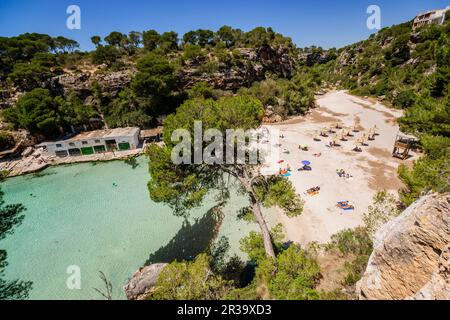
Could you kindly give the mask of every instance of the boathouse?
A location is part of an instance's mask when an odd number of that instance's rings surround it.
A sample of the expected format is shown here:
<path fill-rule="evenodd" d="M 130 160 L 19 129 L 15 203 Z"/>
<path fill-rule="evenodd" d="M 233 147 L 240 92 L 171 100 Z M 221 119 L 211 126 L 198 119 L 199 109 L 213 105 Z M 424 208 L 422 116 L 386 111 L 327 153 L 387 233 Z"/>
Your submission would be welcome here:
<path fill-rule="evenodd" d="M 38 145 L 37 147 L 43 147 L 48 154 L 62 157 L 69 156 L 91 155 L 97 153 L 102 153 L 110 151 L 119 151 L 132 150 L 138 148 L 139 144 L 139 139 L 140 129 L 135 127 L 130 127 L 128 128 L 124 128 L 108 129 L 84 132 L 76 135 L 69 138 L 51 142 L 45 142 Z"/>

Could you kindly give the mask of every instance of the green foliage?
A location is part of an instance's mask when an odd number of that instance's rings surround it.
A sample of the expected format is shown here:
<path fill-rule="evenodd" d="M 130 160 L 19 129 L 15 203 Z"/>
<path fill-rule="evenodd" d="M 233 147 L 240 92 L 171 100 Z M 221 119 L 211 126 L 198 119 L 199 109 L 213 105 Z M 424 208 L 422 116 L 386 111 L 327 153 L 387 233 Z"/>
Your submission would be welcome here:
<path fill-rule="evenodd" d="M 179 39 L 178 38 L 178 34 L 175 32 L 171 31 L 169 32 L 165 32 L 161 35 L 160 40 L 160 45 L 162 48 L 164 52 L 168 52 L 173 51 L 178 49 L 178 43 Z"/>
<path fill-rule="evenodd" d="M 281 242 L 284 237 L 281 223 L 271 230 L 271 234 L 277 254 L 276 258 L 267 258 L 265 254 L 263 240 L 261 234 L 252 232 L 240 241 L 242 251 L 246 253 L 256 266 L 254 280 L 250 285 L 244 288 L 234 290 L 230 292 L 228 298 L 257 299 L 261 298 L 258 288 L 268 288 L 270 298 L 285 300 L 312 300 L 319 299 L 319 293 L 314 289 L 320 278 L 320 269 L 318 263 L 308 251 L 301 249 L 299 246 L 292 244 L 285 250 Z"/>
<path fill-rule="evenodd" d="M 109 67 L 112 67 L 120 58 L 120 53 L 116 47 L 112 46 L 101 46 L 100 44 L 92 54 L 92 62 L 95 64 L 105 64 Z"/>
<path fill-rule="evenodd" d="M 62 125 L 63 124 L 68 130 L 70 125 L 76 126 L 80 126 L 89 122 L 90 118 L 97 116 L 97 113 L 92 106 L 84 105 L 80 99 L 73 93 L 68 95 L 66 99 L 60 96 L 55 97 L 54 100 L 58 107 L 58 112 L 60 116 Z"/>
<path fill-rule="evenodd" d="M 7 261 L 7 254 L 5 250 L 0 250 L 0 300 L 7 300 L 26 299 L 28 296 L 32 286 L 32 282 L 26 282 L 18 280 L 8 281 L 3 279 L 4 270 L 8 264 Z M 25 209 L 21 204 L 13 204 L 5 205 L 5 201 L 3 199 L 4 194 L 0 189 L 0 240 L 4 239 L 7 235 L 12 233 L 14 227 L 21 224 L 24 218 L 23 213 Z"/>
<path fill-rule="evenodd" d="M 32 59 L 28 62 L 20 62 L 16 63 L 8 77 L 8 80 L 23 90 L 31 90 L 34 88 L 40 87 L 45 81 L 61 72 L 61 69 L 57 65 L 55 56 L 48 53 L 36 53 Z"/>
<path fill-rule="evenodd" d="M 183 59 L 186 60 L 191 60 L 195 62 L 203 61 L 206 57 L 207 56 L 206 54 L 200 46 L 191 44 L 187 44 L 184 48 L 183 55 Z"/>
<path fill-rule="evenodd" d="M 49 137 L 57 135 L 60 131 L 59 126 L 61 123 L 61 118 L 58 112 L 58 105 L 57 103 L 48 90 L 37 88 L 21 97 L 15 106 L 5 110 L 4 115 L 6 120 L 11 123 L 17 128 L 24 128 L 30 130 L 30 132 L 42 134 Z"/>
<path fill-rule="evenodd" d="M 450 124 L 448 120 L 450 117 L 450 100 L 444 101 L 445 100 L 438 101 L 426 96 L 420 96 L 414 106 L 407 109 L 404 117 L 400 118 L 399 121 L 402 131 L 418 135 L 423 134 L 429 134 L 439 136 L 443 136 L 450 137 Z"/>
<path fill-rule="evenodd" d="M 256 282 L 252 282 L 252 283 L 242 288 L 235 288 L 229 291 L 224 299 L 229 300 L 260 300 L 261 298 L 259 294 L 258 295 L 258 290 Z"/>
<path fill-rule="evenodd" d="M 91 37 L 91 42 L 97 47 L 99 46 L 102 40 L 100 36 L 95 36 L 97 35 Z"/>
<path fill-rule="evenodd" d="M 381 191 L 376 194 L 373 198 L 373 204 L 368 207 L 368 212 L 363 215 L 363 221 L 366 227 L 368 234 L 373 237 L 380 227 L 400 214 L 400 210 L 398 209 L 396 196 L 385 191 Z"/>
<path fill-rule="evenodd" d="M 343 255 L 353 254 L 356 255 L 370 255 L 372 251 L 372 242 L 365 228 L 359 227 L 355 229 L 347 229 L 340 232 L 332 236 L 330 242 L 327 246 L 328 250 L 336 249 Z"/>
<path fill-rule="evenodd" d="M 431 191 L 442 192 L 446 192 L 450 191 L 450 164 L 448 160 L 450 155 L 449 150 L 449 139 L 445 137 L 447 148 L 442 150 L 445 154 L 441 157 L 435 159 L 431 157 L 425 157 L 415 161 L 414 166 L 412 169 L 404 165 L 400 166 L 398 171 L 399 176 L 406 186 L 406 188 L 400 192 L 402 202 L 406 205 L 410 205 L 421 196 L 423 192 Z"/>
<path fill-rule="evenodd" d="M 292 245 L 287 249 L 282 252 L 274 259 L 264 259 L 258 266 L 256 270 L 256 278 L 261 282 L 267 284 L 271 297 L 282 300 L 316 300 L 320 298 L 319 293 L 314 288 L 320 278 L 320 268 L 316 260 L 310 256 L 307 252 L 296 245 Z"/>
<path fill-rule="evenodd" d="M 107 36 L 104 39 L 107 44 L 113 47 L 120 47 L 123 43 L 123 39 L 127 36 L 117 31 L 113 31 Z"/>
<path fill-rule="evenodd" d="M 18 73 L 24 74 L 27 63 L 33 70 L 29 72 L 42 73 L 41 69 L 46 67 L 46 63 L 40 61 L 44 56 L 48 62 L 48 56 L 45 56 L 46 53 L 62 51 L 71 51 L 79 45 L 75 41 L 61 37 L 53 38 L 47 35 L 35 33 L 27 33 L 14 37 L 8 38 L 4 37 L 0 37 L 0 80 L 5 80 L 15 67 L 16 71 L 16 76 L 13 77 L 17 79 Z M 39 53 L 42 58 L 37 58 L 31 63 L 30 63 Z M 16 67 L 16 63 L 21 65 Z M 53 67 L 57 67 L 57 65 L 53 65 Z"/>
<path fill-rule="evenodd" d="M 23 212 L 26 210 L 22 204 L 5 205 L 4 197 L 4 193 L 0 190 L 0 240 L 3 240 L 7 235 L 12 233 L 14 227 L 21 224 L 24 218 Z"/>
<path fill-rule="evenodd" d="M 250 260 L 256 264 L 260 264 L 266 257 L 262 234 L 252 231 L 248 236 L 241 239 L 240 242 L 240 249 L 248 255 Z M 276 248 L 276 252 L 281 252 L 282 248 L 281 242 L 284 237 L 282 231 L 282 226 L 283 225 L 279 224 L 270 231 L 272 240 Z"/>
<path fill-rule="evenodd" d="M 154 201 L 167 203 L 179 213 L 199 205 L 208 190 L 216 188 L 219 182 L 223 177 L 223 172 L 214 166 L 193 165 L 179 166 L 174 165 L 171 159 L 171 150 L 177 143 L 171 140 L 172 133 L 176 130 L 181 128 L 189 130 L 193 138 L 194 122 L 201 120 L 203 124 L 203 131 L 213 127 L 224 132 L 228 129 L 237 128 L 248 129 L 257 127 L 261 121 L 263 111 L 260 102 L 254 98 L 237 96 L 233 97 L 222 98 L 216 101 L 199 99 L 189 100 L 177 109 L 176 113 L 168 116 L 164 123 L 164 137 L 165 147 L 151 145 L 148 150 L 150 160 L 149 169 L 152 179 L 148 185 L 150 195 Z"/>
<path fill-rule="evenodd" d="M 416 95 L 413 90 L 409 89 L 410 90 L 401 91 L 393 100 L 393 105 L 404 109 L 407 108 L 411 107 L 414 103 L 416 99 Z"/>
<path fill-rule="evenodd" d="M 3 114 L 6 121 L 10 122 L 15 128 L 20 128 L 29 130 L 33 134 L 39 134 L 49 138 L 55 137 L 61 134 L 65 131 L 70 131 L 70 127 L 80 125 L 87 124 L 92 117 L 98 114 L 92 107 L 83 105 L 81 101 L 75 95 L 69 94 L 66 100 L 60 96 L 53 97 L 48 89 L 37 88 L 21 96 L 17 103 L 13 106 L 5 110 Z"/>
<path fill-rule="evenodd" d="M 187 91 L 190 99 L 201 98 L 207 99 L 214 98 L 214 88 L 207 83 L 201 81 L 196 83 Z"/>
<path fill-rule="evenodd" d="M 291 115 L 305 114 L 314 103 L 314 96 L 318 83 L 313 78 L 313 73 L 299 73 L 290 81 L 283 79 L 276 80 L 270 79 L 255 83 L 251 88 L 243 88 L 239 90 L 239 94 L 248 94 L 260 99 L 265 107 L 271 106 L 274 107 L 274 112 L 284 118 Z"/>
<path fill-rule="evenodd" d="M 348 229 L 340 232 L 332 236 L 331 242 L 326 245 L 327 251 L 336 250 L 343 256 L 353 258 L 349 261 L 344 264 L 345 276 L 342 285 L 347 286 L 354 286 L 358 280 L 359 281 L 366 268 L 371 252 L 372 254 L 373 246 L 372 241 L 368 233 L 366 228 L 359 227 L 355 229 Z"/>
<path fill-rule="evenodd" d="M 302 200 L 296 192 L 291 182 L 287 179 L 277 176 L 272 176 L 265 181 L 260 183 L 255 186 L 255 190 L 258 196 L 259 200 L 263 203 L 265 207 L 270 207 L 277 206 L 283 209 L 289 217 L 294 217 L 300 215 L 303 211 L 304 202 Z"/>
<path fill-rule="evenodd" d="M 233 33 L 233 28 L 229 26 L 223 26 L 217 31 L 217 35 L 220 40 L 225 43 L 227 47 L 231 47 L 235 42 L 236 41 L 234 31 Z"/>
<path fill-rule="evenodd" d="M 235 255 L 228 257 L 228 253 L 230 246 L 228 239 L 225 237 L 221 237 L 212 247 L 210 251 L 211 260 L 210 261 L 210 268 L 215 274 L 219 275 L 226 280 L 232 281 L 236 284 L 239 284 L 242 271 L 245 267 L 244 264 L 239 257 Z"/>
<path fill-rule="evenodd" d="M 240 129 L 245 130 L 257 128 L 261 123 L 264 111 L 260 102 L 257 98 L 245 96 L 223 97 L 218 100 L 206 99 L 194 99 L 188 100 L 181 106 L 177 110 L 176 114 L 169 115 L 165 121 L 164 140 L 167 145 L 172 146 L 174 145 L 170 138 L 173 131 L 179 128 L 185 128 L 193 133 L 194 121 L 202 121 L 204 130 L 214 128 L 224 133 L 229 129 Z"/>
<path fill-rule="evenodd" d="M 152 118 L 150 104 L 147 98 L 138 98 L 134 92 L 131 89 L 127 88 L 120 92 L 118 97 L 113 100 L 106 116 L 108 125 L 111 127 L 132 127 L 136 126 L 142 128 L 150 126 Z"/>
<path fill-rule="evenodd" d="M 10 149 L 14 147 L 15 143 L 14 137 L 9 133 L 6 131 L 0 131 L 0 151 L 2 151 Z"/>
<path fill-rule="evenodd" d="M 346 274 L 344 279 L 342 283 L 345 286 L 352 286 L 356 284 L 361 278 L 363 274 L 367 267 L 369 256 L 363 255 L 357 257 L 351 261 L 344 264 L 344 269 Z"/>
<path fill-rule="evenodd" d="M 196 45 L 201 46 L 199 47 L 204 47 L 207 45 L 212 45 L 214 40 L 214 32 L 210 30 L 200 29 L 196 30 L 187 32 L 183 37 L 183 41 L 185 44 Z"/>
<path fill-rule="evenodd" d="M 155 30 L 149 30 L 143 32 L 143 42 L 144 48 L 148 51 L 152 51 L 156 49 L 159 45 L 161 41 L 161 35 Z"/>
<path fill-rule="evenodd" d="M 221 277 L 216 275 L 210 270 L 209 263 L 209 259 L 207 255 L 201 253 L 193 262 L 173 262 L 168 265 L 161 271 L 154 290 L 147 298 L 155 300 L 218 300 L 224 297 L 231 287 L 230 282 L 222 279 Z"/>
<path fill-rule="evenodd" d="M 136 95 L 142 97 L 158 97 L 167 95 L 174 89 L 175 81 L 174 69 L 170 64 L 168 60 L 161 56 L 151 53 L 149 53 L 139 60 L 137 66 L 138 72 L 133 80 L 131 86 Z"/>

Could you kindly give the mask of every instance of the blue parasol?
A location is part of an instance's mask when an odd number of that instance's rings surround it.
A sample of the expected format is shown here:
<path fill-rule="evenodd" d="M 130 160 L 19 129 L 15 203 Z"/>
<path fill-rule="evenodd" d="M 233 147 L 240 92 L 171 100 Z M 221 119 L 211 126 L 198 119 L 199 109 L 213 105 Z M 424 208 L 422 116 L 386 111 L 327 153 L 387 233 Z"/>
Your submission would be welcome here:
<path fill-rule="evenodd" d="M 309 161 L 305 160 L 301 162 L 303 163 L 302 164 L 306 166 L 308 166 L 312 163 Z"/>

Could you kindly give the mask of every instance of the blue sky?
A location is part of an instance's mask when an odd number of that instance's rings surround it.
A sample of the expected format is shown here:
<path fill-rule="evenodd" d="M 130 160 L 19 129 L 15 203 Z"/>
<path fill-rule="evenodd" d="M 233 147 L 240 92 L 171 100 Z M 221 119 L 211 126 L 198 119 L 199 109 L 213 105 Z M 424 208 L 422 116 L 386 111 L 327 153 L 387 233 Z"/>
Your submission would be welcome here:
<path fill-rule="evenodd" d="M 247 31 L 257 26 L 273 27 L 275 31 L 291 37 L 298 46 L 318 45 L 325 48 L 340 47 L 366 38 L 373 32 L 366 27 L 367 14 L 366 10 L 369 5 L 374 4 L 380 6 L 382 15 L 382 26 L 388 26 L 412 19 L 417 13 L 430 9 L 443 8 L 450 4 L 450 0 L 370 0 L 326 0 L 320 1 L 308 0 L 229 0 L 225 1 L 205 0 L 162 0 L 158 1 L 148 0 L 34 0 L 0 0 L 0 36 L 12 36 L 27 32 L 47 33 L 53 36 L 62 35 L 80 42 L 82 50 L 89 50 L 93 47 L 89 40 L 92 35 L 104 36 L 113 31 L 128 32 L 134 30 L 139 31 L 155 29 L 161 32 L 173 30 L 181 35 L 190 30 L 201 28 L 215 30 L 225 24 Z M 67 14 L 65 9 L 72 4 L 78 5 L 81 9 L 81 30 L 67 30 L 66 25 Z"/>

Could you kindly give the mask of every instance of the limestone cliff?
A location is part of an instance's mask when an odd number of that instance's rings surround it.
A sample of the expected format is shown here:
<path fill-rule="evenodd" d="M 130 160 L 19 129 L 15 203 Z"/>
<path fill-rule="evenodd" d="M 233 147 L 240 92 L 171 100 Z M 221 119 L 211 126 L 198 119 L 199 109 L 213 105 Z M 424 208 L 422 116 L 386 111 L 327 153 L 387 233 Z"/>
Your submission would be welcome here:
<path fill-rule="evenodd" d="M 444 194 L 435 194 L 424 196 L 408 208 L 399 216 L 385 225 L 376 233 L 374 241 L 374 249 L 363 277 L 357 285 L 357 292 L 360 299 L 427 299 L 450 299 L 450 291 L 449 263 L 450 225 L 450 193 Z"/>
<path fill-rule="evenodd" d="M 283 47 L 273 48 L 269 46 L 263 46 L 259 48 L 240 48 L 233 51 L 239 58 L 229 62 L 219 61 L 209 58 L 203 61 L 188 62 L 180 69 L 178 75 L 180 87 L 187 88 L 196 82 L 203 81 L 207 83 L 216 89 L 229 90 L 236 90 L 243 86 L 250 86 L 256 81 L 260 81 L 266 79 L 267 74 L 273 74 L 283 78 L 291 78 L 295 62 L 290 55 L 288 48 Z M 207 70 L 205 69 L 209 65 L 214 70 Z"/>
<path fill-rule="evenodd" d="M 419 300 L 450 300 L 450 245 L 444 249 L 439 259 L 438 266 L 435 271 L 430 281 L 413 297 L 410 299 Z"/>
<path fill-rule="evenodd" d="M 167 264 L 163 263 L 157 263 L 139 269 L 124 287 L 124 289 L 127 299 L 132 300 L 137 300 L 141 299 L 147 295 L 155 285 L 160 273 Z"/>

